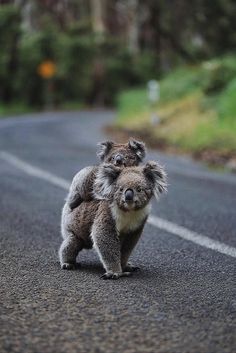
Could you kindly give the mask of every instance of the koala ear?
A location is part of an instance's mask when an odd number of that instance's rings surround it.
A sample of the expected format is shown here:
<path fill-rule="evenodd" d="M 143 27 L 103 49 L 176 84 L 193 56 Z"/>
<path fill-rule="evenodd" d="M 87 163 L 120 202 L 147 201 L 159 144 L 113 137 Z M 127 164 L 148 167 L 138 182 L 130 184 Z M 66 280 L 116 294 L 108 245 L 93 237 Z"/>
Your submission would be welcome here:
<path fill-rule="evenodd" d="M 144 143 L 133 139 L 131 138 L 128 143 L 129 148 L 135 152 L 141 162 L 145 157 L 146 155 L 146 148 Z"/>
<path fill-rule="evenodd" d="M 94 183 L 93 192 L 95 199 L 101 200 L 104 199 L 109 199 L 113 196 L 112 195 L 114 184 L 119 175 L 121 171 L 121 168 L 117 167 L 116 167 L 112 164 L 105 164 L 98 168 L 99 169 L 97 173 L 96 178 Z"/>
<path fill-rule="evenodd" d="M 103 161 L 110 151 L 114 145 L 115 143 L 111 141 L 105 141 L 98 144 L 97 156 Z"/>
<path fill-rule="evenodd" d="M 153 192 L 156 198 L 158 198 L 160 193 L 168 191 L 167 190 L 167 176 L 163 168 L 158 163 L 153 161 L 148 161 L 144 167 L 143 172 L 145 176 L 151 183 L 153 188 Z"/>

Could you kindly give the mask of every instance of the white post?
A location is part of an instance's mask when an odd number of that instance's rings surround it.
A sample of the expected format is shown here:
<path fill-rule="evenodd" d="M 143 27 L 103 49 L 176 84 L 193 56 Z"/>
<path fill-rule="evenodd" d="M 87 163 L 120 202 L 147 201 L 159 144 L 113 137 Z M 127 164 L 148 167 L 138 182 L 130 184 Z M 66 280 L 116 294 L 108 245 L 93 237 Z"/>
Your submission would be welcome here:
<path fill-rule="evenodd" d="M 148 95 L 148 99 L 150 104 L 151 110 L 151 114 L 150 118 L 152 125 L 158 125 L 160 121 L 160 119 L 154 109 L 157 102 L 159 101 L 160 97 L 160 86 L 157 80 L 151 80 L 147 83 Z"/>

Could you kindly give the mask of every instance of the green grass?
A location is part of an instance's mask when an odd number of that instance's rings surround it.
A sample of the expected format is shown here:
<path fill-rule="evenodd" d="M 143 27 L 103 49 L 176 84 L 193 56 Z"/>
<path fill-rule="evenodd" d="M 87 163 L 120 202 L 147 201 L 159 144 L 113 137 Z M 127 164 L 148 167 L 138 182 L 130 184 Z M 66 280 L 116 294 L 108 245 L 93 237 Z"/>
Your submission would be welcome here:
<path fill-rule="evenodd" d="M 22 103 L 12 103 L 9 105 L 5 105 L 7 104 L 0 103 L 0 118 L 1 118 L 13 115 L 18 115 L 31 112 L 33 111 L 32 108 L 31 108 L 26 105 Z"/>
<path fill-rule="evenodd" d="M 140 114 L 142 112 L 148 111 L 149 107 L 148 101 L 147 100 L 146 93 L 145 89 L 133 89 L 135 90 L 130 90 L 120 94 L 117 100 L 118 109 L 119 113 L 119 121 L 124 122 L 125 124 L 126 119 L 130 119 L 134 118 L 135 120 L 136 115 Z"/>
<path fill-rule="evenodd" d="M 148 101 L 147 92 L 146 88 L 133 89 L 122 93 L 118 98 L 118 114 L 116 123 L 119 127 L 132 129 L 140 131 L 145 130 L 153 138 L 157 140 L 160 139 L 169 145 L 177 147 L 185 151 L 198 152 L 208 149 L 222 153 L 236 153 L 236 56 L 230 55 L 222 58 L 217 58 L 197 66 L 188 66 L 176 69 L 165 77 L 160 80 L 160 89 L 161 97 L 156 107 L 151 107 Z M 160 124 L 156 126 L 152 126 L 150 116 L 154 110 L 160 118 Z"/>
<path fill-rule="evenodd" d="M 204 70 L 199 66 L 197 67 L 188 67 L 180 68 L 174 71 L 167 76 L 162 80 L 160 82 L 161 98 L 160 103 L 168 102 L 169 101 L 179 99 L 183 97 L 187 94 L 190 94 L 194 92 L 198 89 L 200 89 L 203 84 L 203 74 Z"/>
<path fill-rule="evenodd" d="M 220 118 L 223 119 L 232 120 L 232 122 L 235 122 L 236 118 L 236 76 L 234 79 L 230 81 L 226 88 L 220 95 L 216 107 Z"/>
<path fill-rule="evenodd" d="M 0 118 L 2 118 L 15 115 L 19 115 L 37 111 L 41 109 L 34 109 L 22 103 L 12 103 L 9 105 L 4 104 L 0 103 Z M 54 108 L 57 110 L 66 110 L 71 111 L 76 110 L 74 111 L 84 108 L 84 104 L 83 106 L 80 102 L 75 102 L 71 101 L 73 102 L 65 102 L 61 104 L 59 108 Z"/>
<path fill-rule="evenodd" d="M 68 111 L 73 110 L 71 111 L 75 110 L 79 110 L 85 107 L 81 102 L 73 101 L 67 101 L 69 102 L 65 102 L 60 105 L 60 110 L 70 110 Z"/>

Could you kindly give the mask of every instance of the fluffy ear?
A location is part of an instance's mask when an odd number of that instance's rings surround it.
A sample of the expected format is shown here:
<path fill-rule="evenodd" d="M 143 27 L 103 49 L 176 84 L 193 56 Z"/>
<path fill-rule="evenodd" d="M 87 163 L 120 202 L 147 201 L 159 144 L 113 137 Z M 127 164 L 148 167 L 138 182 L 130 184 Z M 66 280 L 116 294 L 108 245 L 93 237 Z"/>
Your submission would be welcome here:
<path fill-rule="evenodd" d="M 102 160 L 100 161 L 103 161 L 110 151 L 114 145 L 115 143 L 111 141 L 105 141 L 98 144 L 97 156 Z"/>
<path fill-rule="evenodd" d="M 95 199 L 101 200 L 104 199 L 109 199 L 112 197 L 114 185 L 116 180 L 121 172 L 121 168 L 117 167 L 112 164 L 105 164 L 98 168 L 99 169 L 97 173 L 96 178 L 94 183 L 93 192 Z"/>
<path fill-rule="evenodd" d="M 146 153 L 146 148 L 144 143 L 133 139 L 131 138 L 128 143 L 129 148 L 135 152 L 141 162 L 145 157 Z"/>
<path fill-rule="evenodd" d="M 167 191 L 167 176 L 163 168 L 158 163 L 153 161 L 148 161 L 144 167 L 143 171 L 145 176 L 151 183 L 153 188 L 153 192 L 156 198 L 158 198 L 159 194 Z"/>

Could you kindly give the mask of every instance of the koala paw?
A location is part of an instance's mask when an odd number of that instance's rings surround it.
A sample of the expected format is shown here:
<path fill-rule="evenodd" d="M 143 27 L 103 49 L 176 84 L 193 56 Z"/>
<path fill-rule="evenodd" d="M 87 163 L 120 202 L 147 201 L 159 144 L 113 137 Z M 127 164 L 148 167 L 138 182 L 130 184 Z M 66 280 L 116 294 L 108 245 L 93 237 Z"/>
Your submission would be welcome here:
<path fill-rule="evenodd" d="M 131 272 L 107 272 L 101 276 L 101 279 L 106 280 L 110 279 L 115 280 L 116 280 L 121 277 L 126 277 L 131 275 Z"/>
<path fill-rule="evenodd" d="M 64 263 L 62 264 L 61 265 L 61 269 L 68 270 L 74 270 L 78 268 L 79 266 L 79 264 L 75 263 Z"/>
<path fill-rule="evenodd" d="M 133 264 L 128 264 L 124 267 L 123 271 L 126 272 L 133 272 L 140 271 L 140 267 L 132 265 Z"/>

